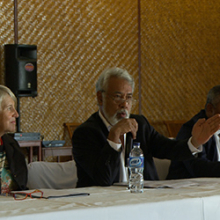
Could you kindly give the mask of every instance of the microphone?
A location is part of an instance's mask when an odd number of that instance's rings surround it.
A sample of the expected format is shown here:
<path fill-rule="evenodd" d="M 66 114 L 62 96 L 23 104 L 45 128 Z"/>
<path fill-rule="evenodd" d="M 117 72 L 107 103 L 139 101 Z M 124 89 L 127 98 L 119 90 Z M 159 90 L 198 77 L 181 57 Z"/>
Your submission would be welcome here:
<path fill-rule="evenodd" d="M 127 132 L 126 139 L 125 154 L 125 166 L 128 167 L 129 163 L 129 154 L 132 149 L 133 143 L 133 137 L 131 132 L 129 132 L 128 134 Z"/>

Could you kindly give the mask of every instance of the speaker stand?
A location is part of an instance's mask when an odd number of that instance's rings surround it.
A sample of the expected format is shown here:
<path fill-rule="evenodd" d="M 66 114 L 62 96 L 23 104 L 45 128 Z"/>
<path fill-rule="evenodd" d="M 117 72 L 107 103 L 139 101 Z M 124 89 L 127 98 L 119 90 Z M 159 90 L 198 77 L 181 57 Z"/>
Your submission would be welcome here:
<path fill-rule="evenodd" d="M 18 133 L 21 132 L 20 129 L 20 99 L 18 95 L 17 97 L 17 111 L 19 115 L 18 119 L 17 117 L 16 119 L 17 131 Z"/>

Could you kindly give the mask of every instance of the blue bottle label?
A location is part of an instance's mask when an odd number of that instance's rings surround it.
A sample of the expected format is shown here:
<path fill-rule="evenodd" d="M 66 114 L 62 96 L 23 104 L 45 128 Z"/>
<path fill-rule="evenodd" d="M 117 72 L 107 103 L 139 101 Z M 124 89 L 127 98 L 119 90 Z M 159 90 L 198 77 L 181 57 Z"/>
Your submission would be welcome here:
<path fill-rule="evenodd" d="M 143 168 L 144 166 L 144 157 L 129 157 L 129 167 L 139 168 Z"/>

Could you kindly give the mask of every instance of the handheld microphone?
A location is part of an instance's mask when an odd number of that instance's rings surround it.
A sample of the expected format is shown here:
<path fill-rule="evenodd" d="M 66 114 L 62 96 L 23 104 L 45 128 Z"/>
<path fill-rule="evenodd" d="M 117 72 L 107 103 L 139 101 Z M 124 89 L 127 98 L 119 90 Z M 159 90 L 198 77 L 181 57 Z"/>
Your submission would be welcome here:
<path fill-rule="evenodd" d="M 133 143 L 133 137 L 131 132 L 129 132 L 128 134 L 127 132 L 126 139 L 125 154 L 125 166 L 127 166 L 128 168 L 129 162 L 129 153 L 131 152 Z"/>

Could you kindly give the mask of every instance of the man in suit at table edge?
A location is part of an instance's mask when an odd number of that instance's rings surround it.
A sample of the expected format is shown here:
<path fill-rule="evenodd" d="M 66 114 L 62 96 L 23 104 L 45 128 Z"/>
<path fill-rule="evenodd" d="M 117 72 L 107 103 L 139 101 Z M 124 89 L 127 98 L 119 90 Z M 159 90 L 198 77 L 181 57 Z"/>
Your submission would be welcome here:
<path fill-rule="evenodd" d="M 180 161 L 172 161 L 170 166 L 169 171 L 167 178 L 168 179 L 194 178 L 199 177 L 220 177 L 220 156 L 219 152 L 220 148 L 220 142 L 219 137 L 220 129 L 214 133 L 214 134 L 209 140 L 209 141 L 203 144 L 203 148 L 202 152 L 198 153 L 194 158 L 188 160 Z M 216 114 L 220 114 L 220 85 L 217 85 L 208 91 L 205 109 L 203 109 L 182 126 L 176 138 L 177 140 L 181 140 L 189 138 L 192 131 L 193 126 L 199 119 L 203 118 L 207 119 L 211 117 Z"/>
<path fill-rule="evenodd" d="M 116 182 L 127 182 L 128 177 L 128 173 L 124 163 L 124 148 L 122 145 L 121 138 L 124 138 L 124 145 L 125 147 L 127 133 L 131 132 L 133 137 L 134 141 L 139 142 L 144 154 L 144 180 L 159 180 L 152 157 L 183 160 L 194 157 L 194 155 L 202 150 L 202 144 L 208 141 L 211 136 L 220 128 L 220 115 L 216 115 L 207 120 L 201 118 L 194 126 L 191 137 L 187 140 L 178 141 L 167 138 L 158 133 L 149 123 L 147 119 L 142 115 L 138 115 L 130 114 L 132 103 L 134 103 L 133 95 L 134 89 L 134 81 L 132 77 L 126 70 L 118 68 L 111 68 L 105 70 L 99 77 L 96 86 L 97 99 L 99 107 L 99 111 L 93 114 L 75 130 L 72 137 L 73 155 L 76 162 L 78 179 L 77 187 L 96 186 L 109 186 Z"/>

